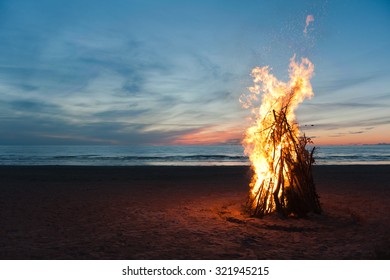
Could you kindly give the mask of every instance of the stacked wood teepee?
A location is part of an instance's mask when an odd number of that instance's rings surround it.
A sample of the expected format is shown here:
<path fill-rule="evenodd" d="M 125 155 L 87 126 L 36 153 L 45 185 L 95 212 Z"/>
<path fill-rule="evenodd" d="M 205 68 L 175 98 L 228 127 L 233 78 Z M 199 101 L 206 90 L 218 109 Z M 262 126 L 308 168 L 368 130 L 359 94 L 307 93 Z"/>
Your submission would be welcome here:
<path fill-rule="evenodd" d="M 301 217 L 310 212 L 321 213 L 321 208 L 312 175 L 312 165 L 314 161 L 313 155 L 315 148 L 308 150 L 306 145 L 312 141 L 304 136 L 299 138 L 295 133 L 300 130 L 294 128 L 295 124 L 288 123 L 286 115 L 288 104 L 278 112 L 272 110 L 274 120 L 273 124 L 264 131 L 257 131 L 264 136 L 259 141 L 267 141 L 265 147 L 269 147 L 272 158 L 270 165 L 273 170 L 274 178 L 255 178 L 258 180 L 262 180 L 256 194 L 249 197 L 247 208 L 251 216 L 263 217 L 266 213 L 277 212 L 284 216 L 296 216 Z"/>

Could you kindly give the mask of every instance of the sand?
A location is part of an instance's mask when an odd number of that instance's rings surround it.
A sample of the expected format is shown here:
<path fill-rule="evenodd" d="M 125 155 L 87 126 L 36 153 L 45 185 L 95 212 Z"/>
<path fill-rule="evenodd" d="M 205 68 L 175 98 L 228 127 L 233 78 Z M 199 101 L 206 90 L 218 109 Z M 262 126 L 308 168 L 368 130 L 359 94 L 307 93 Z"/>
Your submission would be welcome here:
<path fill-rule="evenodd" d="M 246 199 L 250 174 L 248 167 L 48 167 L 0 167 L 0 259 L 7 259 L 390 259 L 390 165 L 373 166 L 315 166 L 314 175 L 324 214 L 320 216 L 312 214 L 305 219 L 283 219 L 274 214 L 263 219 L 250 218 L 241 211 Z"/>

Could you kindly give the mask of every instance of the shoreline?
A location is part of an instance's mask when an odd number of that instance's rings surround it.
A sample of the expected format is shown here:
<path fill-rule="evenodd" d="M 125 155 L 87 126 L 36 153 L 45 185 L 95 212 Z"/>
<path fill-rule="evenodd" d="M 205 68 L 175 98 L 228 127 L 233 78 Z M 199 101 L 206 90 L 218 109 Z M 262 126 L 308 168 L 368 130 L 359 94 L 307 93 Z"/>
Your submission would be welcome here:
<path fill-rule="evenodd" d="M 210 162 L 191 162 L 181 163 L 163 162 L 144 164 L 146 163 L 132 164 L 110 164 L 106 165 L 100 164 L 92 165 L 94 164 L 0 164 L 0 168 L 5 167 L 62 167 L 60 166 L 69 167 L 128 167 L 250 167 L 250 161 L 246 162 L 224 162 L 220 163 Z M 376 162 L 356 162 L 352 163 L 344 162 L 337 162 L 321 163 L 315 162 L 312 167 L 331 166 L 386 166 L 390 165 L 390 162 Z"/>
<path fill-rule="evenodd" d="M 306 219 L 281 219 L 273 214 L 260 220 L 249 217 L 241 210 L 246 200 L 251 173 L 249 166 L 0 166 L 0 259 L 390 259 L 390 165 L 314 165 L 313 176 L 324 212 L 321 216 L 311 215 Z"/>

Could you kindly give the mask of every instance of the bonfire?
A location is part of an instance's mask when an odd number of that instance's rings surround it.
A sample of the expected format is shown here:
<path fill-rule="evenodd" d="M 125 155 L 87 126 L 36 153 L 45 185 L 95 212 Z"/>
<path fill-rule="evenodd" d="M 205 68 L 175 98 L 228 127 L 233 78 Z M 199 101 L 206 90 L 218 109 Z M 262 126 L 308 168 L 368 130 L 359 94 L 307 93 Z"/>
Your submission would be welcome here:
<path fill-rule="evenodd" d="M 246 131 L 243 141 L 245 152 L 249 157 L 253 171 L 247 208 L 251 216 L 262 217 L 267 214 L 276 212 L 284 216 L 296 216 L 301 217 L 306 215 L 310 212 L 321 213 L 321 208 L 312 175 L 313 156 L 315 148 L 308 149 L 308 144 L 312 143 L 310 139 L 300 133 L 294 112 L 298 105 L 305 99 L 314 96 L 310 80 L 314 72 L 314 65 L 306 58 L 302 58 L 300 63 L 296 62 L 295 55 L 291 58 L 289 72 L 290 80 L 286 83 L 278 80 L 270 72 L 270 68 L 266 66 L 261 68 L 257 67 L 252 70 L 254 85 L 249 88 L 249 94 L 245 95 L 243 101 L 244 107 L 252 109 L 253 123 Z M 260 106 L 260 98 L 262 94 Z"/>

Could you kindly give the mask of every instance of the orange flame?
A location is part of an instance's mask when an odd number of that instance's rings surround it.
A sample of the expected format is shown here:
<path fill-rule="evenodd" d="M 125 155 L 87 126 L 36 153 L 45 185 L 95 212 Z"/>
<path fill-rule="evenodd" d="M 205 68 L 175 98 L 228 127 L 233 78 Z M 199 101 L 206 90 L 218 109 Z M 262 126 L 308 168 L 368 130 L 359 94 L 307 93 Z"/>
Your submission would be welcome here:
<path fill-rule="evenodd" d="M 279 112 L 285 109 L 284 113 L 289 124 L 292 124 L 291 130 L 295 135 L 299 135 L 299 128 L 295 121 L 296 118 L 294 112 L 297 107 L 305 98 L 309 98 L 313 96 L 312 86 L 310 80 L 314 73 L 314 65 L 306 58 L 302 58 L 300 63 L 296 62 L 295 55 L 290 59 L 289 74 L 290 79 L 287 83 L 280 81 L 270 73 L 270 68 L 267 66 L 261 68 L 257 67 L 252 70 L 252 74 L 254 85 L 248 88 L 250 93 L 241 97 L 242 107 L 251 109 L 254 120 L 253 125 L 247 129 L 243 140 L 243 145 L 246 153 L 249 157 L 254 174 L 250 184 L 250 199 L 253 203 L 252 208 L 256 207 L 256 202 L 260 199 L 272 200 L 271 196 L 258 197 L 260 194 L 259 189 L 263 186 L 269 186 L 267 192 L 274 193 L 280 197 L 281 191 L 278 193 L 277 187 L 280 180 L 288 181 L 287 175 L 279 170 L 282 166 L 278 163 L 280 160 L 281 150 L 293 145 L 288 138 L 282 135 L 281 141 L 275 146 L 275 142 L 269 140 L 270 129 L 275 121 L 275 112 Z M 269 209 L 265 210 L 268 213 L 275 211 L 275 204 L 268 200 Z M 260 94 L 262 94 L 262 102 L 260 107 L 256 105 Z M 284 174 L 285 178 L 281 178 L 276 174 Z M 290 149 L 293 154 L 295 149 Z M 292 156 L 296 158 L 294 154 Z"/>

